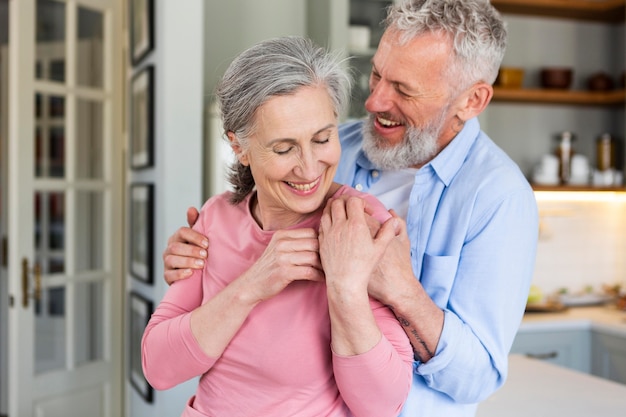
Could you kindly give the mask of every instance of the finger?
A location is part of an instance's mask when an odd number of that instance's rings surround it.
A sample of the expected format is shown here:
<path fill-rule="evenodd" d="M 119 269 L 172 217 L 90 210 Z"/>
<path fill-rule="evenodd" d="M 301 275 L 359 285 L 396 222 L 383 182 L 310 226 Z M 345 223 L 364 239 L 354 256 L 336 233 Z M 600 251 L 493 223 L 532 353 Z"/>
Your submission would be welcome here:
<path fill-rule="evenodd" d="M 187 220 L 189 227 L 193 227 L 197 221 L 199 216 L 199 211 L 194 207 L 189 207 L 187 210 Z"/>
<path fill-rule="evenodd" d="M 171 241 L 168 245 L 163 253 L 162 257 L 164 264 L 165 270 L 187 268 L 194 268 L 196 269 L 204 267 L 204 261 L 207 257 L 207 250 L 192 244 L 179 241 Z"/>
<path fill-rule="evenodd" d="M 391 209 L 389 211 L 393 218 L 397 219 L 397 224 L 398 228 L 396 230 L 396 235 L 407 239 L 408 241 L 408 234 L 406 226 L 406 222 L 403 218 L 399 216 L 395 210 Z"/>
<path fill-rule="evenodd" d="M 189 277 L 193 274 L 191 269 L 178 269 L 176 270 L 169 270 L 164 273 L 164 278 L 167 284 L 170 285 L 175 282 Z"/>
<path fill-rule="evenodd" d="M 307 267 L 305 271 L 303 272 L 301 276 L 302 276 L 304 280 L 318 282 L 324 282 L 325 280 L 325 276 L 321 268 L 315 268 Z"/>
<path fill-rule="evenodd" d="M 345 220 L 347 216 L 347 210 L 346 203 L 345 199 L 336 199 L 331 203 L 330 212 L 330 218 L 331 222 L 339 221 L 341 220 Z M 349 201 L 352 199 L 348 199 L 348 203 Z"/>
<path fill-rule="evenodd" d="M 180 227 L 168 240 L 168 246 L 178 243 L 183 243 L 197 246 L 197 247 L 205 249 L 208 248 L 209 243 L 207 237 L 197 231 L 192 229 L 188 227 Z"/>
<path fill-rule="evenodd" d="M 274 235 L 273 239 L 277 244 L 281 244 L 281 242 L 285 242 L 288 246 L 287 245 L 287 250 L 290 248 L 289 245 L 298 245 L 298 250 L 302 249 L 302 244 L 306 244 L 307 242 L 310 244 L 317 242 L 317 238 L 318 232 L 314 229 L 306 228 L 308 229 L 292 229 L 278 230 Z M 291 247 L 292 250 L 295 247 Z"/>
<path fill-rule="evenodd" d="M 365 199 L 363 199 L 364 203 L 364 207 L 365 213 L 371 216 L 374 215 L 375 211 L 375 208 Z"/>
<path fill-rule="evenodd" d="M 350 218 L 361 218 L 365 219 L 365 205 L 363 199 L 356 197 L 352 197 L 347 200 L 345 209 L 346 215 Z"/>
<path fill-rule="evenodd" d="M 318 239 L 323 239 L 323 231 L 329 228 L 332 222 L 331 215 L 331 204 L 334 199 L 330 198 L 326 203 L 323 210 L 322 215 L 320 220 L 319 233 Z"/>
<path fill-rule="evenodd" d="M 390 243 L 392 239 L 396 237 L 396 232 L 398 228 L 398 223 L 399 223 L 397 218 L 392 217 L 384 222 L 375 237 L 375 242 L 385 247 Z"/>

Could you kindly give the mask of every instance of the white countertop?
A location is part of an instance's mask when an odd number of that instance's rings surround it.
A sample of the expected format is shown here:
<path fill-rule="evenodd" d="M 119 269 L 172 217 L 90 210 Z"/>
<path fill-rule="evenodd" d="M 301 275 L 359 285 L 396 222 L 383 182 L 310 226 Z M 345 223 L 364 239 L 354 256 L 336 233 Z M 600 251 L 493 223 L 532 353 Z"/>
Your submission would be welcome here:
<path fill-rule="evenodd" d="M 481 404 L 478 408 L 477 417 L 555 417 L 559 416 L 578 417 L 626 417 L 626 385 L 520 355 L 510 355 L 508 379 L 504 386 Z M 595 330 L 626 337 L 626 313 L 611 305 L 605 306 L 577 307 L 554 313 L 526 313 L 518 332 L 547 332 L 563 330 Z"/>
<path fill-rule="evenodd" d="M 621 384 L 597 377 L 520 355 L 510 355 L 509 360 L 509 376 L 504 386 L 478 406 L 477 417 L 558 417 L 562 416 L 573 417 L 626 417 L 626 385 Z"/>
<path fill-rule="evenodd" d="M 525 313 L 519 332 L 532 331 L 548 331 L 574 329 L 600 329 L 605 332 L 626 337 L 626 311 L 618 310 L 614 305 L 608 305 L 604 306 L 581 307 L 569 308 L 561 312 L 545 313 Z M 626 417 L 626 410 L 624 414 Z"/>

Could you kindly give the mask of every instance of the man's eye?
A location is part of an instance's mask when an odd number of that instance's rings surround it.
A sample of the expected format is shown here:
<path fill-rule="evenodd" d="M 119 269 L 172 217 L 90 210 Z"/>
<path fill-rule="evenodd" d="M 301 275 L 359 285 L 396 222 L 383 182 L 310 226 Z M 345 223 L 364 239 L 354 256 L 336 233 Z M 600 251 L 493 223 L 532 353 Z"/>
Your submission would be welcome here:
<path fill-rule="evenodd" d="M 405 92 L 400 89 L 396 89 L 397 93 L 401 96 L 406 98 L 411 96 L 409 95 L 411 94 L 409 94 Z"/>

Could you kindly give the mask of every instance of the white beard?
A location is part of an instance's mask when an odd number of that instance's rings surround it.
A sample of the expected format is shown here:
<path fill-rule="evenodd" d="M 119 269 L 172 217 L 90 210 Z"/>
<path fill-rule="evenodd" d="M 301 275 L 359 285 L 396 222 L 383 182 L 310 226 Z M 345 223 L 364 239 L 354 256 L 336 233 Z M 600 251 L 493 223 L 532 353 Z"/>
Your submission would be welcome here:
<path fill-rule="evenodd" d="M 375 115 L 370 114 L 363 126 L 363 142 L 362 146 L 365 153 L 370 160 L 377 168 L 385 170 L 395 170 L 424 165 L 432 159 L 438 152 L 437 142 L 440 132 L 443 127 L 443 121 L 447 112 L 447 107 L 442 110 L 439 116 L 430 123 L 421 128 L 409 126 L 401 143 L 390 147 L 386 142 L 386 140 L 376 133 L 374 126 Z"/>

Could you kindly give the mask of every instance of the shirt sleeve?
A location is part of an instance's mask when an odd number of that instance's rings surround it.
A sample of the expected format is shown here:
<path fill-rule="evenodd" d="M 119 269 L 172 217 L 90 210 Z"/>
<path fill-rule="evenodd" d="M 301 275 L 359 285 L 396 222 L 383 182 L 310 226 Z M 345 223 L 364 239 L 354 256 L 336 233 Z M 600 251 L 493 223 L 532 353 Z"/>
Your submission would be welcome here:
<path fill-rule="evenodd" d="M 428 286 L 436 298 L 437 292 L 431 281 L 436 281 L 439 288 L 445 287 L 451 290 L 444 308 L 444 325 L 435 356 L 426 363 L 416 363 L 416 370 L 428 387 L 443 393 L 460 403 L 476 403 L 482 401 L 500 387 L 506 379 L 508 366 L 508 355 L 523 314 L 534 266 L 538 229 L 537 208 L 533 193 L 524 189 L 507 195 L 501 202 L 482 212 L 480 219 L 476 219 L 469 228 L 460 252 L 452 256 L 439 256 L 425 254 L 422 271 L 423 285 Z"/>
<path fill-rule="evenodd" d="M 411 374 L 413 359 L 413 353 L 408 338 L 391 311 L 377 301 L 370 300 L 374 315 L 383 336 L 377 345 L 369 351 L 359 355 L 351 356 L 343 356 L 333 353 L 333 364 L 335 379 L 343 399 L 355 417 L 374 417 L 397 416 L 400 412 L 408 395 L 411 383 Z"/>
<path fill-rule="evenodd" d="M 145 376 L 149 383 L 156 389 L 168 389 L 187 380 L 204 373 L 211 368 L 216 361 L 204 354 L 191 331 L 190 322 L 191 311 L 200 306 L 202 301 L 202 270 L 196 270 L 189 278 L 177 281 L 171 285 L 150 319 L 144 332 L 142 343 L 142 364 Z"/>

